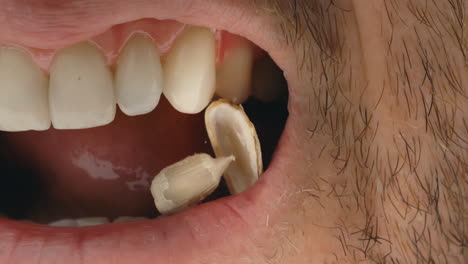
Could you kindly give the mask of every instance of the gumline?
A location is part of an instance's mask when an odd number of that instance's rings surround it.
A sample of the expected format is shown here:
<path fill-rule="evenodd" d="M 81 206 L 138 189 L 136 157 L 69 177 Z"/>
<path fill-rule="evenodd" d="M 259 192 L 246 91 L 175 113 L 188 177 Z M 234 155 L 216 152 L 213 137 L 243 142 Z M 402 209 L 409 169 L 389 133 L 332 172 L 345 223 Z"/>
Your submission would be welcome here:
<path fill-rule="evenodd" d="M 108 37 L 107 34 L 112 35 L 116 27 L 126 25 L 130 25 L 147 19 L 132 21 L 121 24 L 113 25 L 105 31 L 97 34 L 93 37 L 89 39 L 80 41 L 70 45 L 57 49 L 42 49 L 24 46 L 16 43 L 0 43 L 0 47 L 14 48 L 25 52 L 31 56 L 33 60 L 44 72 L 49 73 L 49 72 L 53 59 L 57 52 L 64 48 L 86 41 L 94 45 L 99 49 L 106 59 L 107 64 L 113 69 L 116 63 L 118 58 L 126 44 L 134 35 L 139 34 L 144 35 L 152 40 L 160 53 L 162 61 L 164 61 L 164 59 L 173 44 L 186 28 L 191 25 L 181 23 L 174 20 L 164 20 L 150 19 L 157 23 L 162 21 L 165 22 L 172 21 L 180 24 L 181 26 L 179 30 L 172 32 L 171 37 L 167 38 L 163 43 L 157 41 L 154 35 L 140 28 L 140 29 L 133 30 L 125 36 L 124 40 L 119 43 L 117 49 L 108 50 L 97 39 L 101 37 Z M 221 33 L 224 32 L 213 28 L 208 28 L 215 34 L 216 46 L 216 60 L 218 65 L 222 57 L 222 54 L 220 50 Z"/>

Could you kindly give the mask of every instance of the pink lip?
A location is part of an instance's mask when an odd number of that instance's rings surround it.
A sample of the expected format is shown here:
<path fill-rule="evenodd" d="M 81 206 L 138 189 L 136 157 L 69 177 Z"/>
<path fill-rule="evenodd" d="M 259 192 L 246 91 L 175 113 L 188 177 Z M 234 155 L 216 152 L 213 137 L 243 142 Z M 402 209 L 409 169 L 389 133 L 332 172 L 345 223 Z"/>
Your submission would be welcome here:
<path fill-rule="evenodd" d="M 225 30 L 247 37 L 254 37 L 259 39 L 267 37 L 259 23 L 254 19 L 258 14 L 247 8 L 248 2 L 240 2 L 234 6 L 230 1 L 200 0 L 175 1 L 169 0 L 161 0 L 157 1 L 147 0 L 134 1 L 106 0 L 95 1 L 91 0 L 51 1 L 42 0 L 38 1 L 22 1 L 0 0 L 0 4 L 4 7 L 0 11 L 0 17 L 2 24 L 0 28 L 0 43 L 15 43 L 35 48 L 46 49 L 52 49 L 61 48 L 80 41 L 85 40 L 104 32 L 114 25 L 120 24 L 144 18 L 155 18 L 161 20 L 176 20 L 185 24 L 200 25 Z M 268 44 L 265 38 L 264 45 Z"/>
<path fill-rule="evenodd" d="M 275 213 L 278 199 L 288 186 L 285 179 L 290 153 L 294 153 L 294 136 L 295 118 L 290 118 L 281 139 L 272 162 L 257 184 L 242 194 L 224 198 L 195 207 L 179 214 L 149 221 L 81 228 L 58 228 L 0 219 L 0 263 L 96 263 L 227 263 L 222 260 L 229 256 L 236 260 L 255 245 L 255 241 L 268 227 L 269 215 Z M 55 6 L 44 0 L 27 3 L 29 10 L 17 1 L 0 0 L 0 5 L 15 8 L 15 12 L 7 13 L 8 8 L 1 8 L 0 16 L 3 20 L 0 29 L 0 43 L 14 43 L 37 48 L 59 48 L 102 33 L 113 25 L 148 17 L 160 19 L 173 19 L 183 23 L 206 26 L 229 31 L 247 38 L 269 53 L 285 71 L 289 83 L 290 93 L 290 109 L 292 116 L 298 109 L 294 108 L 295 104 L 294 87 L 298 86 L 298 80 L 292 71 L 293 57 L 281 48 L 271 30 L 265 30 L 265 26 L 274 27 L 266 22 L 267 18 L 259 16 L 255 11 L 247 7 L 248 1 L 237 2 L 225 0 L 196 0 L 184 1 L 164 0 L 158 1 L 144 0 L 131 2 L 120 0 L 107 0 L 57 1 Z M 37 8 L 32 13 L 30 6 Z"/>

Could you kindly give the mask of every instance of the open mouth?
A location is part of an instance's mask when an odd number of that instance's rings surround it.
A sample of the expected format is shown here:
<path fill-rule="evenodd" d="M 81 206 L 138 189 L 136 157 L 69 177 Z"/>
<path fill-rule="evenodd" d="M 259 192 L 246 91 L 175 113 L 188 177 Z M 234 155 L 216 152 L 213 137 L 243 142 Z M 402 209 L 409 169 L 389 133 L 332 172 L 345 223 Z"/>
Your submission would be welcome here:
<path fill-rule="evenodd" d="M 25 256 L 37 255 L 51 263 L 65 256 L 98 263 L 119 249 L 122 259 L 152 263 L 154 259 L 182 261 L 190 258 L 190 252 L 182 256 L 178 255 L 179 250 L 206 249 L 214 243 L 224 243 L 227 233 L 243 232 L 251 222 L 264 221 L 270 206 L 266 201 L 273 193 L 270 189 L 277 184 L 270 174 L 280 174 L 274 163 L 283 144 L 279 142 L 288 117 L 288 88 L 282 72 L 264 49 L 244 37 L 222 29 L 185 24 L 174 20 L 158 20 L 150 18 L 115 24 L 106 30 L 59 48 L 50 49 L 13 45 L 0 46 L 0 129 L 0 163 L 2 182 L 0 186 L 0 252 L 8 252 L 4 263 L 20 263 Z M 234 157 L 219 175 L 224 175 L 209 192 L 192 194 L 189 190 L 200 178 L 177 179 L 189 187 L 175 188 L 172 193 L 191 196 L 170 210 L 161 210 L 157 202 L 153 179 L 167 168 L 198 153 L 205 153 L 213 158 Z M 246 122 L 254 127 L 254 138 L 258 137 L 260 157 L 257 177 L 244 188 L 236 189 L 226 171 L 236 165 L 239 172 L 234 178 L 246 174 L 240 153 L 253 154 L 251 139 L 230 141 L 228 134 L 240 131 L 225 129 L 220 132 L 219 140 L 231 146 L 231 150 L 218 151 L 207 127 L 207 107 L 213 102 L 245 111 Z M 240 119 L 223 115 L 216 120 L 236 127 Z"/>

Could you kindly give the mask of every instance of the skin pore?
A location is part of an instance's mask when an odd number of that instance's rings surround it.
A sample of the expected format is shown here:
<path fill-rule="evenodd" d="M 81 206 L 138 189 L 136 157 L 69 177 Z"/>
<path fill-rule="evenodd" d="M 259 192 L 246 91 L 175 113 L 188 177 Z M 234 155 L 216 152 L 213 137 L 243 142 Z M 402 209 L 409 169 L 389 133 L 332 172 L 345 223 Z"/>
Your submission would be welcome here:
<path fill-rule="evenodd" d="M 261 228 L 246 221 L 246 232 L 228 238 L 235 246 L 213 245 L 209 252 L 194 252 L 193 263 L 465 263 L 468 258 L 468 152 L 468 94 L 468 2 L 461 0 L 258 0 L 227 1 L 205 1 L 196 11 L 223 6 L 228 11 L 256 14 L 260 18 L 252 22 L 252 27 L 262 26 L 262 39 L 270 50 L 283 50 L 272 56 L 285 71 L 290 91 L 288 128 L 292 131 L 282 141 L 290 147 L 277 152 L 278 160 L 271 173 L 279 174 L 276 180 L 282 186 L 269 201 L 269 213 Z M 17 16 L 15 20 L 5 14 L 8 7 L 15 6 L 15 0 L 0 4 L 0 21 L 8 21 L 8 26 L 0 30 L 4 42 L 12 42 L 16 34 L 23 36 L 23 42 L 32 46 L 39 33 L 27 32 L 24 25 L 35 24 L 46 33 L 61 28 L 50 26 L 70 23 L 71 19 L 99 25 L 100 19 L 93 20 L 99 12 L 112 14 L 112 8 L 124 8 L 129 1 L 116 1 L 112 6 L 104 0 L 82 6 L 81 12 L 73 12 L 73 6 L 49 5 L 55 1 L 27 1 L 17 5 L 18 13 L 25 12 L 28 5 L 46 13 L 70 14 L 70 22 L 65 15 L 49 20 L 54 22 L 50 25 L 41 17 Z M 69 40 L 84 38 L 77 28 L 69 27 Z M 233 32 L 240 31 L 241 25 L 231 25 Z M 188 9 L 184 1 L 173 1 Z M 59 47 L 62 36 L 54 39 Z M 254 33 L 249 32 L 247 37 L 253 37 Z"/>

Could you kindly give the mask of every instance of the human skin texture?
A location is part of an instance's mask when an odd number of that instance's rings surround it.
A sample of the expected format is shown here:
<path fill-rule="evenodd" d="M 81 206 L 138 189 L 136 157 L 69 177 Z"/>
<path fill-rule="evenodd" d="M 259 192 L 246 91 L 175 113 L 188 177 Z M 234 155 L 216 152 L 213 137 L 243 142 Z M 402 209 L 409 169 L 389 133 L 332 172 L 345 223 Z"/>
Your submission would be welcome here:
<path fill-rule="evenodd" d="M 266 187 L 251 200 L 263 208 L 255 217 L 245 217 L 242 232 L 226 232 L 226 242 L 213 244 L 208 248 L 185 252 L 190 258 L 173 257 L 174 263 L 465 263 L 468 258 L 468 120 L 468 69 L 468 2 L 463 0 L 224 0 L 215 1 L 85 0 L 64 1 L 42 0 L 26 1 L 0 0 L 0 42 L 10 42 L 38 48 L 58 48 L 88 38 L 105 29 L 107 25 L 125 22 L 157 13 L 159 19 L 174 18 L 182 22 L 224 29 L 248 38 L 268 52 L 285 73 L 289 88 L 289 120 L 274 161 L 261 184 Z M 81 256 L 82 263 L 101 263 Z M 114 263 L 130 263 L 123 257 Z M 41 248 L 45 256 L 50 248 Z M 69 263 L 79 258 L 73 254 Z"/>

